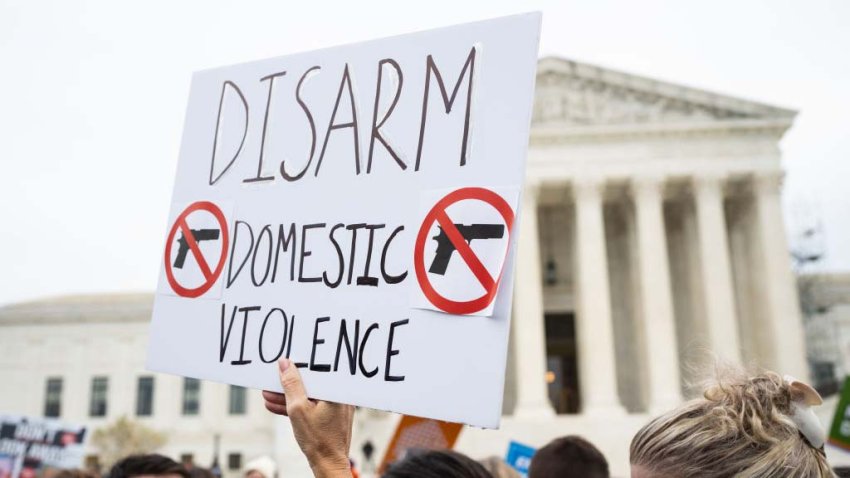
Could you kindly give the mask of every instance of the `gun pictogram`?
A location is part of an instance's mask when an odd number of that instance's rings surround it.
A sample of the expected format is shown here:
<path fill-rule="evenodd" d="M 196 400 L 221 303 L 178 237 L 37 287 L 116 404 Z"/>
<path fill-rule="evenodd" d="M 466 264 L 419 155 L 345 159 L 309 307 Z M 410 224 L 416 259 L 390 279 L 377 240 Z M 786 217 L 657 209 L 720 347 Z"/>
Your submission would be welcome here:
<path fill-rule="evenodd" d="M 468 225 L 458 224 L 454 224 L 469 245 L 475 239 L 497 239 L 504 237 L 505 226 L 501 224 L 474 224 Z M 431 238 L 436 240 L 438 244 L 435 258 L 429 268 L 428 272 L 440 275 L 444 275 L 447 269 L 448 264 L 456 248 L 444 231 L 441 226 L 439 234 Z"/>
<path fill-rule="evenodd" d="M 196 243 L 207 240 L 215 240 L 219 239 L 220 233 L 220 229 L 191 229 L 190 231 Z M 172 267 L 180 269 L 183 267 L 189 247 L 185 237 L 181 233 L 181 237 L 177 241 L 179 245 L 178 252 Z"/>

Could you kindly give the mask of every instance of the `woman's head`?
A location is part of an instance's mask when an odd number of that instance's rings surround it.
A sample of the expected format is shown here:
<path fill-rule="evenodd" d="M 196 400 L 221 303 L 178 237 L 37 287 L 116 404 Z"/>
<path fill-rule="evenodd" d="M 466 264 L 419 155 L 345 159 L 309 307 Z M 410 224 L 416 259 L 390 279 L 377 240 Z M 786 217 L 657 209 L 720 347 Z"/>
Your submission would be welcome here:
<path fill-rule="evenodd" d="M 799 413 L 809 413 L 806 402 L 812 403 L 817 394 L 807 386 L 789 382 L 771 371 L 750 377 L 739 371 L 725 371 L 704 391 L 704 398 L 692 401 L 655 419 L 638 432 L 631 443 L 630 458 L 634 478 L 685 477 L 739 477 L 764 478 L 775 477 L 790 478 L 833 477 L 818 439 L 811 434 L 814 445 L 800 433 Z"/>

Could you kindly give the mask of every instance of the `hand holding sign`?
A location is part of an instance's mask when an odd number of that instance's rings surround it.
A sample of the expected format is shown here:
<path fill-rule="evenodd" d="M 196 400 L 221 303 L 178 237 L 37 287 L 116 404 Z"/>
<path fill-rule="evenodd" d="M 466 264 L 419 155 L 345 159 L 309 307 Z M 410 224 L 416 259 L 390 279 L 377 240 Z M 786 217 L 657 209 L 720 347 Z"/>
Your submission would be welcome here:
<path fill-rule="evenodd" d="M 346 478 L 351 476 L 348 456 L 350 448 L 354 411 L 354 406 L 322 401 L 312 401 L 308 399 L 300 374 L 288 359 L 281 359 L 278 363 L 281 383 L 284 390 L 283 394 L 267 391 L 262 392 L 266 407 L 270 412 L 290 417 L 297 443 L 307 458 L 316 478 Z"/>

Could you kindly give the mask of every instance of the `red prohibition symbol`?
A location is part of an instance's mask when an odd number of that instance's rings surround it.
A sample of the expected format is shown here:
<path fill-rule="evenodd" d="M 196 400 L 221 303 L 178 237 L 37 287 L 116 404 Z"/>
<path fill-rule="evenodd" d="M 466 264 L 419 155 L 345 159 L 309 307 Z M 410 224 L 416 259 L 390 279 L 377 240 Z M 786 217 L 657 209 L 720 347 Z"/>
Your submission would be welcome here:
<path fill-rule="evenodd" d="M 458 202 L 466 200 L 479 200 L 491 206 L 502 216 L 508 231 L 508 239 L 514 219 L 514 212 L 508 203 L 499 195 L 488 189 L 477 187 L 468 187 L 453 191 L 436 203 L 425 217 L 418 233 L 414 248 L 414 265 L 417 279 L 421 289 L 428 300 L 439 309 L 445 312 L 458 315 L 471 314 L 487 308 L 495 298 L 502 272 L 494 279 L 470 247 L 466 240 L 446 213 L 448 207 Z M 462 258 L 486 291 L 483 295 L 468 301 L 454 301 L 443 296 L 432 286 L 425 267 L 424 254 L 425 245 L 430 231 L 435 222 L 439 224 Z"/>
<path fill-rule="evenodd" d="M 229 240 L 227 224 L 224 215 L 218 206 L 208 201 L 197 201 L 186 208 L 177 218 L 168 235 L 164 256 L 166 277 L 171 287 L 177 295 L 189 298 L 196 298 L 208 291 L 216 282 L 224 268 Z M 211 269 L 206 259 L 203 255 L 186 220 L 188 216 L 197 211 L 205 211 L 213 215 L 219 224 L 221 233 L 221 253 L 214 270 Z M 204 283 L 197 287 L 191 288 L 185 287 L 178 282 L 174 275 L 171 259 L 172 247 L 175 241 L 175 236 L 179 229 L 187 244 L 205 279 Z"/>

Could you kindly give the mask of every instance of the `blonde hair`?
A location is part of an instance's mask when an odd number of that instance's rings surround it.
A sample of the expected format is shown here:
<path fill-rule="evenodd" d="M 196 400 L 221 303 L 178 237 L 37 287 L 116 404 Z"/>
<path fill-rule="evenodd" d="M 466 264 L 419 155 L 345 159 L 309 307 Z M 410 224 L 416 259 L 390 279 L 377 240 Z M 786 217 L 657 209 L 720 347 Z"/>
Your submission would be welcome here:
<path fill-rule="evenodd" d="M 716 381 L 705 387 L 704 398 L 691 401 L 674 410 L 654 419 L 640 430 L 631 442 L 630 459 L 632 464 L 666 477 L 711 478 L 729 477 L 752 478 L 831 478 L 835 476 L 828 465 L 823 450 L 814 448 L 803 437 L 791 419 L 791 392 L 787 383 L 776 373 L 766 372 L 751 376 L 739 370 L 727 369 L 718 372 Z"/>

